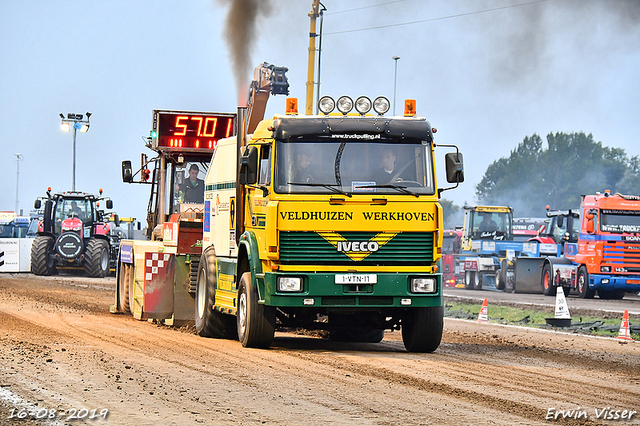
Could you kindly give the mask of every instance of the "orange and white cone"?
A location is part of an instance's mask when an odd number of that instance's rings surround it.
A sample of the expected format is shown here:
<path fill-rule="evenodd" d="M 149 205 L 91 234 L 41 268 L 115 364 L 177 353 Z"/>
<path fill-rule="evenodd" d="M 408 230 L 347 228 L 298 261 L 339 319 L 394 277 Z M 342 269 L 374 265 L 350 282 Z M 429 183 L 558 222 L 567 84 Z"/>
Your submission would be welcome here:
<path fill-rule="evenodd" d="M 623 316 L 621 325 L 617 339 L 628 340 L 630 341 L 633 340 L 630 335 L 629 318 L 628 310 L 625 310 Z"/>
<path fill-rule="evenodd" d="M 486 298 L 485 298 L 481 307 L 481 309 L 478 316 L 477 322 L 487 323 L 488 321 L 488 303 Z"/>

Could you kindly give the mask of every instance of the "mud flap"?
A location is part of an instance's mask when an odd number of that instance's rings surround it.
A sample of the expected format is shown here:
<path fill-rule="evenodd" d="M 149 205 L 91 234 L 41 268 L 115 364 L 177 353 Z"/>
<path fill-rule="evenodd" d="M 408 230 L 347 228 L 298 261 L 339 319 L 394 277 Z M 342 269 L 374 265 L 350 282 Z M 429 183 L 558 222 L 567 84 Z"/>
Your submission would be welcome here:
<path fill-rule="evenodd" d="M 528 257 L 519 257 L 516 259 L 515 278 L 515 292 L 520 293 L 542 293 L 541 281 L 542 269 L 544 262 L 544 258 Z"/>
<path fill-rule="evenodd" d="M 175 255 L 166 253 L 158 253 L 146 252 L 145 257 L 144 288 L 144 308 L 141 319 L 167 319 L 172 317 L 174 309 L 174 285 L 175 263 Z"/>

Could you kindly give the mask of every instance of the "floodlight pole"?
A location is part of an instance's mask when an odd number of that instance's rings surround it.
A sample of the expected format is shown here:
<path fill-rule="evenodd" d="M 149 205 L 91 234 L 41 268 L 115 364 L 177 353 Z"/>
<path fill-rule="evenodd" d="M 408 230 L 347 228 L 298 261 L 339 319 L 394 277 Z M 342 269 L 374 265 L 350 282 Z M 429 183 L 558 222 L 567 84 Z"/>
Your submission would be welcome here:
<path fill-rule="evenodd" d="M 77 130 L 79 129 L 83 132 L 88 131 L 90 124 L 89 119 L 92 113 L 88 112 L 86 114 L 86 119 L 83 119 L 84 115 L 72 113 L 67 114 L 67 118 L 60 112 L 60 116 L 62 119 L 61 124 L 63 131 L 69 131 L 73 126 L 73 143 L 72 148 L 73 152 L 72 177 L 72 186 L 71 190 L 75 191 L 76 162 L 76 138 Z"/>
<path fill-rule="evenodd" d="M 394 56 L 391 58 L 393 58 L 395 62 L 395 66 L 394 85 L 394 91 L 393 110 L 393 116 L 397 115 L 396 114 L 396 92 L 397 72 L 397 68 L 398 60 L 401 58 L 398 56 Z"/>
<path fill-rule="evenodd" d="M 15 153 L 16 159 L 17 168 L 16 179 L 16 190 L 15 211 L 15 215 L 18 216 L 19 214 L 18 206 L 19 202 L 19 196 L 18 198 L 19 190 L 19 166 L 20 162 L 23 158 L 22 154 L 18 153 Z"/>
<path fill-rule="evenodd" d="M 73 143 L 72 147 L 73 151 L 72 174 L 72 185 L 71 190 L 75 192 L 75 187 L 76 165 L 76 136 L 77 130 L 74 124 L 73 131 Z"/>

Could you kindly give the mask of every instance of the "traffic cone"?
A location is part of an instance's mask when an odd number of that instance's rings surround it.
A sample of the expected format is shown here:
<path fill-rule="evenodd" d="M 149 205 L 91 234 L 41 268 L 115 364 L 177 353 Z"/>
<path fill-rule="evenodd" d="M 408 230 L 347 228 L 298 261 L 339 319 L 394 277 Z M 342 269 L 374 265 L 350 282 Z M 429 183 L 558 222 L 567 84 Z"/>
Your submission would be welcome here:
<path fill-rule="evenodd" d="M 629 318 L 628 310 L 625 310 L 623 316 L 621 325 L 617 339 L 628 340 L 630 341 L 633 340 L 630 335 Z"/>
<path fill-rule="evenodd" d="M 555 318 L 567 319 L 571 319 L 569 310 L 565 296 L 564 291 L 562 286 L 556 286 L 556 295 Z"/>
<path fill-rule="evenodd" d="M 486 298 L 485 298 L 482 304 L 481 309 L 478 316 L 477 322 L 486 323 L 488 322 L 488 303 Z"/>
<path fill-rule="evenodd" d="M 552 326 L 557 327 L 569 327 L 571 324 L 571 318 L 569 310 L 565 296 L 563 286 L 556 286 L 556 298 L 555 313 L 554 318 L 545 318 L 546 323 Z"/>

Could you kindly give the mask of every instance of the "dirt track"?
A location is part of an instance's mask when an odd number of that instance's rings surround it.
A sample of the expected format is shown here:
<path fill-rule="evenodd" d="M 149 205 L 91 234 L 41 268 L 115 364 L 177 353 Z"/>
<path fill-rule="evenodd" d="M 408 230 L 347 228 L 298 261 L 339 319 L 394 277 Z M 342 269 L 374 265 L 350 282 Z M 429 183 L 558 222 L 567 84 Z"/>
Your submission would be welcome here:
<path fill-rule="evenodd" d="M 189 330 L 177 330 L 107 313 L 113 298 L 114 279 L 94 280 L 67 278 L 39 279 L 29 275 L 1 275 L 0 286 L 0 424 L 25 425 L 35 424 L 192 425 L 198 424 L 359 425 L 438 424 L 443 425 L 640 424 L 640 413 L 633 414 L 631 420 L 604 421 L 595 417 L 603 409 L 640 411 L 640 343 L 621 344 L 615 339 L 595 338 L 445 319 L 443 343 L 434 354 L 411 354 L 404 351 L 399 332 L 389 333 L 380 344 L 349 344 L 290 334 L 278 334 L 271 350 L 245 349 L 236 341 L 199 338 Z M 65 421 L 71 410 L 109 409 L 107 419 Z M 546 420 L 552 410 L 583 410 L 589 418 Z M 34 422 L 36 410 L 57 410 L 54 423 Z M 12 412 L 16 414 L 24 404 L 32 404 L 26 419 L 8 419 Z"/>

